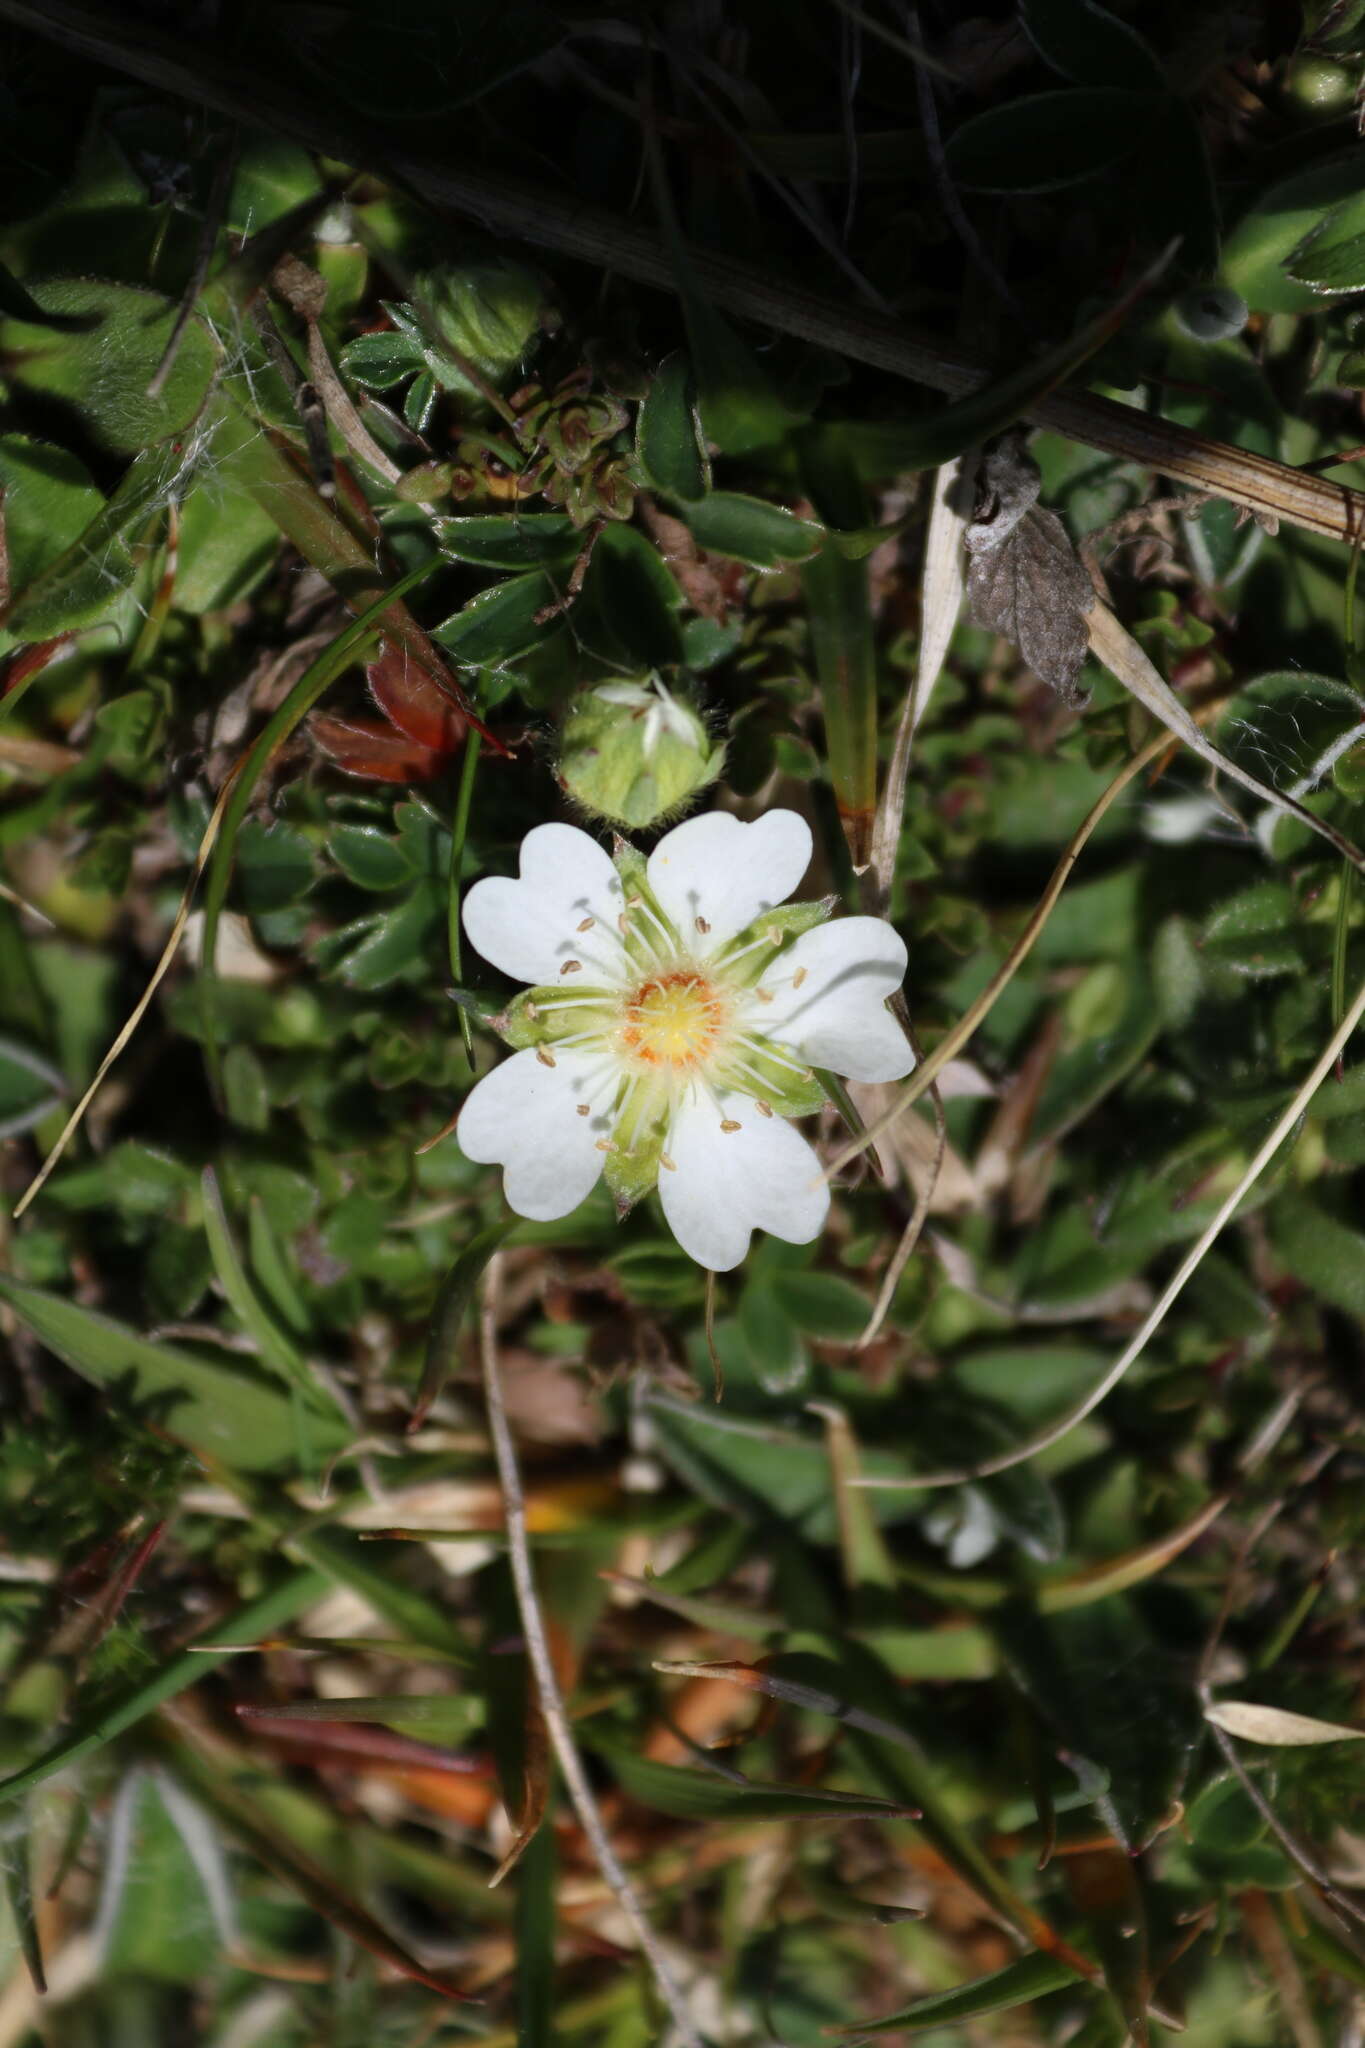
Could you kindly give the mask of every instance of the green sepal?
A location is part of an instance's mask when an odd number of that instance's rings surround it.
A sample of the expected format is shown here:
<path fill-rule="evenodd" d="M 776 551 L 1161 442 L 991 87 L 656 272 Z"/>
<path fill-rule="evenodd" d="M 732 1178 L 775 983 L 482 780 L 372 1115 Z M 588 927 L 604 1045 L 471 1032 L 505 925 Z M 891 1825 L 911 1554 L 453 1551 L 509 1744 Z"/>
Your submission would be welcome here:
<path fill-rule="evenodd" d="M 636 1202 L 656 1186 L 668 1123 L 667 1113 L 643 1108 L 637 1111 L 628 1102 L 612 1137 L 612 1150 L 606 1154 L 605 1179 L 614 1199 L 619 1216 L 623 1217 Z"/>
<path fill-rule="evenodd" d="M 825 1106 L 828 1095 L 813 1070 L 794 1074 L 787 1066 L 751 1050 L 746 1055 L 749 1072 L 745 1074 L 743 1086 L 746 1094 L 756 1095 L 757 1082 L 753 1079 L 755 1072 L 763 1077 L 762 1099 L 776 1115 L 790 1120 L 814 1114 Z"/>
<path fill-rule="evenodd" d="M 486 992 L 450 984 L 445 991 L 451 1001 L 475 1021 L 489 1028 L 500 1031 L 502 1013 L 496 999 Z"/>
<path fill-rule="evenodd" d="M 755 948 L 742 959 L 741 986 L 752 987 L 795 938 L 827 921 L 838 900 L 834 895 L 813 901 L 786 904 L 764 912 L 741 931 L 725 950 L 738 954 L 751 944 Z M 765 948 L 755 943 L 770 933 L 775 935 L 774 942 Z"/>
<path fill-rule="evenodd" d="M 570 1033 L 580 1030 L 588 1005 L 576 1002 L 572 1008 L 561 1007 L 562 989 L 552 985 L 541 985 L 524 990 L 511 1002 L 493 1014 L 480 1015 L 515 1051 L 551 1044 Z M 574 989 L 575 998 L 587 994 L 600 994 L 603 1018 L 614 1000 L 609 991 Z"/>

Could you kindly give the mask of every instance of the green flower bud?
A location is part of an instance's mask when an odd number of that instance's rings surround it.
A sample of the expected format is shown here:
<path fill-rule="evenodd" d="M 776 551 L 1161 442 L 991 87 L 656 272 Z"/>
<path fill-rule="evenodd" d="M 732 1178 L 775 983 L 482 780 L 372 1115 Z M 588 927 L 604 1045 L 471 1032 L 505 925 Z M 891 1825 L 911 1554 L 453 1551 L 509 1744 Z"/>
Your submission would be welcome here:
<path fill-rule="evenodd" d="M 718 776 L 724 759 L 724 744 L 712 740 L 697 712 L 653 675 L 599 686 L 576 698 L 565 721 L 559 776 L 564 787 L 590 815 L 630 829 L 647 829 L 679 814 Z"/>
<path fill-rule="evenodd" d="M 539 282 L 529 270 L 509 263 L 440 265 L 420 274 L 414 281 L 419 309 L 435 324 L 448 344 L 489 377 L 498 378 L 519 362 L 540 325 L 544 296 Z M 468 388 L 450 361 L 433 352 L 430 366 L 447 388 Z"/>

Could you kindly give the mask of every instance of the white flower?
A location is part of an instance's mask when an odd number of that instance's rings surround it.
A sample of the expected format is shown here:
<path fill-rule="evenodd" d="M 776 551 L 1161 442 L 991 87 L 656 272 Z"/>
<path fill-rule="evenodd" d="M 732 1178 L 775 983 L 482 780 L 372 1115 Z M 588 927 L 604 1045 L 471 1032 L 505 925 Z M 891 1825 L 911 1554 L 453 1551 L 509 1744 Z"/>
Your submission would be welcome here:
<path fill-rule="evenodd" d="M 665 1217 L 682 1247 L 705 1268 L 728 1271 L 742 1262 L 756 1226 L 795 1244 L 817 1237 L 830 1201 L 815 1153 L 784 1118 L 810 1113 L 825 1100 L 815 1067 L 862 1082 L 891 1081 L 909 1072 L 914 1057 L 885 1003 L 905 974 L 906 947 L 888 923 L 861 915 L 825 925 L 826 904 L 782 905 L 803 876 L 813 850 L 808 825 L 793 812 L 778 809 L 751 823 L 714 811 L 668 831 L 648 859 L 624 845 L 614 861 L 586 832 L 556 822 L 533 828 L 521 845 L 520 879 L 486 878 L 469 890 L 464 928 L 484 959 L 530 987 L 498 1021 L 515 1054 L 476 1084 L 459 1115 L 458 1140 L 469 1159 L 504 1165 L 506 1199 L 518 1214 L 541 1221 L 563 1217 L 580 1204 L 604 1172 L 622 1210 L 657 1183 Z"/>

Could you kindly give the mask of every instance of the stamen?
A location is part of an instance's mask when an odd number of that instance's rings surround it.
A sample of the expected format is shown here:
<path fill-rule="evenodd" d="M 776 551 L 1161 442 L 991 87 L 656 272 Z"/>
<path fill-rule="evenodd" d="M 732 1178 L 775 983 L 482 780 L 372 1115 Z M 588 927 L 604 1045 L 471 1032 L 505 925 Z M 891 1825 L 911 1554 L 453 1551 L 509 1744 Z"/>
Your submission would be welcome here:
<path fill-rule="evenodd" d="M 560 970 L 561 976 L 582 971 L 582 961 L 570 958 L 563 963 Z"/>
<path fill-rule="evenodd" d="M 609 1139 L 598 1139 L 594 1148 L 606 1154 L 612 1153 L 617 1149 L 613 1141 Z"/>
<path fill-rule="evenodd" d="M 677 1170 L 676 1163 L 667 1153 L 661 1152 L 659 1156 L 659 1162 L 662 1167 L 673 1172 Z"/>
<path fill-rule="evenodd" d="M 528 999 L 525 1005 L 525 1014 L 527 1018 L 533 1021 L 539 1020 L 540 1012 L 538 1006 L 532 1001 Z"/>
<path fill-rule="evenodd" d="M 536 1048 L 537 1061 L 548 1068 L 555 1068 L 557 1063 L 552 1054 L 543 1046 L 540 1046 Z"/>
<path fill-rule="evenodd" d="M 591 1105 L 585 1102 L 576 1105 L 576 1114 L 582 1117 L 589 1116 Z"/>
<path fill-rule="evenodd" d="M 712 928 L 709 922 L 702 915 L 697 915 L 694 919 L 695 928 L 699 934 L 704 935 L 709 934 Z"/>
<path fill-rule="evenodd" d="M 775 1000 L 775 992 L 761 987 L 756 987 L 753 992 L 761 1003 L 770 1004 Z"/>
<path fill-rule="evenodd" d="M 774 1114 L 772 1107 L 768 1102 L 760 1098 L 755 1098 L 755 1105 L 761 1115 L 768 1118 L 772 1118 Z"/>
<path fill-rule="evenodd" d="M 808 974 L 808 969 L 802 965 L 795 973 L 792 979 L 792 984 L 793 990 L 799 989 L 807 978 Z"/>
<path fill-rule="evenodd" d="M 722 1119 L 720 1126 L 721 1131 L 725 1133 L 732 1133 L 738 1131 L 742 1128 L 742 1124 L 738 1121 L 733 1119 Z"/>
<path fill-rule="evenodd" d="M 584 918 L 575 928 L 578 933 L 583 933 L 593 928 L 596 923 L 596 919 L 590 915 Z"/>

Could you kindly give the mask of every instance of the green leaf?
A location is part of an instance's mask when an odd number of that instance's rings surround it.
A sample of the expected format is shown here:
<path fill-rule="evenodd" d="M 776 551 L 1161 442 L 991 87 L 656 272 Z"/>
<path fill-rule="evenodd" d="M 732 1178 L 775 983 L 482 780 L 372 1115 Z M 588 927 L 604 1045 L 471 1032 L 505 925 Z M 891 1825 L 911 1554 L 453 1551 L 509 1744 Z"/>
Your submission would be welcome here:
<path fill-rule="evenodd" d="M 35 641 L 92 624 L 110 614 L 133 580 L 136 567 L 129 543 L 169 495 L 187 465 L 172 445 L 146 450 L 133 460 L 107 503 L 100 503 L 86 526 L 54 557 L 48 558 L 14 602 L 5 623 L 7 632 L 20 641 Z M 74 517 L 75 499 L 63 502 L 61 520 Z"/>
<path fill-rule="evenodd" d="M 808 1352 L 782 1300 L 777 1286 L 769 1281 L 754 1279 L 746 1284 L 740 1297 L 739 1324 L 751 1369 L 760 1386 L 769 1392 L 793 1393 L 809 1378 L 810 1364 Z"/>
<path fill-rule="evenodd" d="M 701 1820 L 810 1818 L 851 1819 L 896 1819 L 905 1817 L 906 1807 L 854 1793 L 817 1790 L 745 1780 L 737 1783 L 728 1775 L 663 1764 L 638 1754 L 620 1739 L 584 1726 L 583 1737 L 607 1762 L 623 1791 L 646 1806 L 676 1818 Z"/>
<path fill-rule="evenodd" d="M 1320 307 L 1324 288 L 1290 275 L 1290 266 L 1299 250 L 1325 226 L 1324 217 L 1342 201 L 1358 204 L 1365 191 L 1365 166 L 1356 150 L 1297 172 L 1268 189 L 1242 217 L 1223 245 L 1220 279 L 1240 294 L 1254 311 L 1300 313 Z"/>
<path fill-rule="evenodd" d="M 131 456 L 189 428 L 202 409 L 220 360 L 217 344 L 203 323 L 193 318 L 183 332 L 173 365 L 158 396 L 148 394 L 179 312 L 174 300 L 127 285 L 85 278 L 54 278 L 32 284 L 32 295 L 45 312 L 75 323 L 60 330 L 14 318 L 0 319 L 0 351 L 12 381 L 25 392 L 78 409 L 83 428 L 112 453 Z"/>
<path fill-rule="evenodd" d="M 584 628 L 589 646 L 624 669 L 661 668 L 680 664 L 684 650 L 676 612 L 682 598 L 677 584 L 655 548 L 636 529 L 614 522 L 601 534 L 594 549 L 583 592 L 583 605 L 600 621 L 600 633 Z"/>
<path fill-rule="evenodd" d="M 423 369 L 425 358 L 420 341 L 412 335 L 399 330 L 361 335 L 342 351 L 340 361 L 342 369 L 357 382 L 372 390 L 389 390 Z"/>
<path fill-rule="evenodd" d="M 104 1965 L 113 1974 L 145 1977 L 172 1984 L 191 1985 L 213 1966 L 233 1929 L 222 1921 L 230 1902 L 229 1879 L 221 1840 L 210 1818 L 162 1773 L 135 1767 L 120 1783 L 109 1825 L 100 1914 Z"/>
<path fill-rule="evenodd" d="M 1280 1196 L 1269 1209 L 1269 1230 L 1273 1248 L 1286 1269 L 1328 1303 L 1356 1317 L 1365 1317 L 1365 1235 L 1334 1215 L 1311 1195 L 1295 1192 Z"/>
<path fill-rule="evenodd" d="M 233 486 L 223 474 L 209 474 L 191 488 L 180 510 L 179 564 L 172 596 L 176 610 L 198 616 L 225 608 L 242 599 L 271 565 L 279 551 L 280 529 L 247 491 Z"/>
<path fill-rule="evenodd" d="M 803 1333 L 816 1338 L 843 1343 L 854 1343 L 867 1325 L 871 1304 L 852 1283 L 829 1274 L 789 1271 L 782 1273 L 779 1284 L 782 1304 L 790 1318 Z"/>
<path fill-rule="evenodd" d="M 485 568 L 525 571 L 543 564 L 569 568 L 578 554 L 583 538 L 567 514 L 513 514 L 438 518 L 432 526 L 442 552 L 459 561 Z"/>
<path fill-rule="evenodd" d="M 678 351 L 666 358 L 654 376 L 636 419 L 636 455 L 646 479 L 655 488 L 683 501 L 701 500 L 708 491 L 710 476 L 699 420 L 691 365 L 686 355 Z"/>
<path fill-rule="evenodd" d="M 4 1038 L 0 1040 L 0 1141 L 31 1129 L 62 1101 L 67 1091 L 64 1076 L 50 1062 L 17 1041 Z"/>
<path fill-rule="evenodd" d="M 869 2035 L 890 2032 L 922 2032 L 1012 2008 L 1078 1983 L 1077 1974 L 1057 1958 L 1037 1950 L 967 1984 L 918 1998 L 896 2012 L 831 2030 L 838 2034 Z"/>
<path fill-rule="evenodd" d="M 270 914 L 298 900 L 308 890 L 314 875 L 313 846 L 304 835 L 279 821 L 268 827 L 253 818 L 244 824 L 237 839 L 237 881 L 243 906 L 252 918 Z"/>
<path fill-rule="evenodd" d="M 1089 1762 L 1105 1782 L 1094 1803 L 1119 1844 L 1131 1853 L 1144 1846 L 1164 1822 L 1181 1790 L 1200 1735 L 1200 1717 L 1192 1691 L 1173 1667 L 1169 1649 L 1151 1635 L 1131 1597 L 1119 1593 L 1095 1604 L 1058 1614 L 1043 1614 L 1032 1602 L 1013 1601 L 989 1615 L 1010 1671 L 1073 1758 Z"/>
<path fill-rule="evenodd" d="M 1296 928 L 1293 898 L 1286 884 L 1269 879 L 1250 886 L 1221 907 L 1207 922 L 1201 952 L 1204 964 L 1229 970 L 1239 981 L 1258 980 L 1302 972 L 1304 964 L 1301 938 Z"/>
<path fill-rule="evenodd" d="M 434 630 L 432 637 L 462 665 L 497 668 L 548 638 L 561 624 L 557 616 L 542 621 L 540 614 L 559 603 L 563 589 L 544 569 L 511 577 L 484 590 Z"/>
<path fill-rule="evenodd" d="M 968 189 L 1014 193 L 1045 192 L 1097 177 L 1140 147 L 1153 111 L 1150 94 L 1111 87 L 1086 87 L 1069 90 L 1053 90 L 1018 98 L 968 118 L 949 139 L 945 156 L 953 178 Z"/>
<path fill-rule="evenodd" d="M 230 183 L 224 221 L 230 232 L 241 235 L 253 235 L 321 192 L 323 182 L 313 155 L 295 143 L 261 129 L 245 135 Z"/>
<path fill-rule="evenodd" d="M 341 1415 L 340 1405 L 309 1369 L 290 1337 L 279 1328 L 257 1297 L 246 1274 L 230 1228 L 213 1168 L 205 1167 L 201 1180 L 205 1230 L 218 1280 L 227 1301 L 247 1333 L 253 1338 L 262 1361 L 311 1405 L 329 1408 Z"/>
<path fill-rule="evenodd" d="M 1083 86 L 1131 89 L 1145 83 L 1154 91 L 1164 91 L 1165 83 L 1159 62 L 1148 44 L 1135 30 L 1093 0 L 1022 0 L 1021 12 L 1025 30 L 1041 56 L 1055 70 Z"/>
<path fill-rule="evenodd" d="M 806 561 L 819 549 L 823 535 L 820 526 L 765 501 L 734 492 L 711 492 L 677 509 L 700 547 L 713 553 L 737 559 L 761 569 L 776 569 L 789 564 Z"/>
<path fill-rule="evenodd" d="M 5 534 L 12 599 L 20 602 L 30 585 L 80 537 L 103 507 L 104 500 L 83 465 L 64 449 L 39 442 L 19 433 L 0 436 L 0 487 L 4 493 Z"/>
<path fill-rule="evenodd" d="M 269 760 L 326 690 L 378 635 L 380 623 L 392 605 L 431 574 L 433 562 L 420 565 L 382 594 L 345 628 L 299 678 L 258 736 L 237 775 L 208 864 L 204 890 L 200 996 L 204 1033 L 211 1068 L 217 1065 L 217 1032 L 212 1000 L 217 926 L 226 901 L 237 845 L 257 783 Z"/>
<path fill-rule="evenodd" d="M 78 1715 L 75 1723 L 52 1748 L 17 1772 L 0 1781 L 0 1804 L 18 1796 L 104 1746 L 181 1692 L 208 1676 L 236 1645 L 251 1644 L 269 1636 L 316 1602 L 328 1591 L 328 1579 L 320 1570 L 293 1570 L 258 1597 L 212 1623 L 204 1635 L 213 1649 L 189 1647 L 171 1658 L 153 1674 L 111 1702 L 105 1699 L 94 1714 Z"/>
<path fill-rule="evenodd" d="M 366 891 L 381 893 L 390 891 L 414 880 L 415 871 L 402 842 L 376 826 L 342 825 L 334 828 L 327 840 L 327 851 L 348 878 Z"/>
<path fill-rule="evenodd" d="M 1283 267 L 1290 279 L 1324 295 L 1356 292 L 1365 287 L 1365 192 L 1359 193 L 1337 205 L 1294 251 Z"/>
<path fill-rule="evenodd" d="M 421 1425 L 457 1361 L 456 1347 L 460 1329 L 489 1260 L 506 1241 L 519 1220 L 508 1216 L 476 1235 L 455 1260 L 443 1282 L 429 1324 L 423 1370 L 408 1426 L 413 1431 Z"/>
<path fill-rule="evenodd" d="M 372 912 L 331 934 L 314 949 L 319 964 L 354 989 L 380 990 L 425 965 L 431 941 L 445 919 L 445 894 L 433 883 L 422 881 L 397 906 Z"/>
<path fill-rule="evenodd" d="M 228 1367 L 166 1344 L 151 1342 L 116 1320 L 0 1275 L 0 1294 L 27 1328 L 64 1362 L 94 1385 L 119 1390 L 138 1408 L 152 1408 L 161 1426 L 185 1442 L 242 1471 L 264 1471 L 297 1463 L 301 1431 L 311 1456 L 323 1458 L 342 1448 L 351 1433 L 340 1417 L 318 1409 L 302 1414 L 297 1403 L 241 1362 Z"/>

